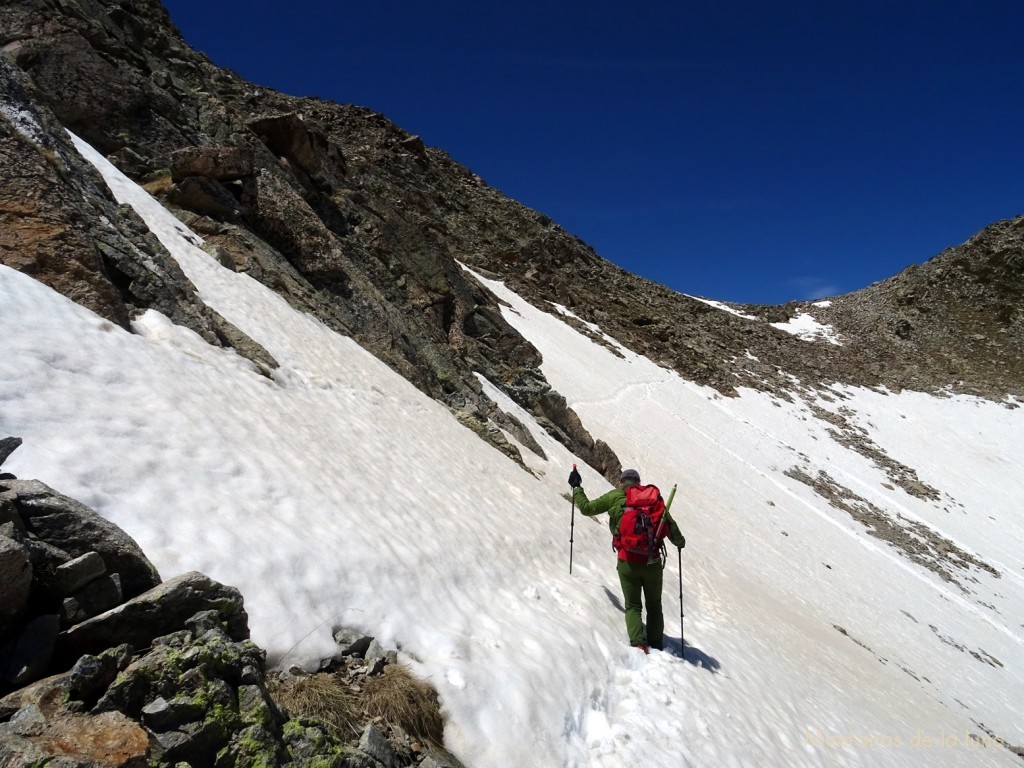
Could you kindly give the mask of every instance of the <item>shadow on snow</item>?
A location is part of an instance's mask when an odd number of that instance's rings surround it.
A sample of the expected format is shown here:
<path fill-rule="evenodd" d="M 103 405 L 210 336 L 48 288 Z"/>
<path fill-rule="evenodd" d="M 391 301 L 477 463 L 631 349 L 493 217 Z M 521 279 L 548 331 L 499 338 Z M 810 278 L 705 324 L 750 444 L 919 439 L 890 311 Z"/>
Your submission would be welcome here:
<path fill-rule="evenodd" d="M 663 651 L 683 660 L 696 667 L 704 669 L 715 675 L 720 670 L 721 664 L 717 659 L 698 648 L 689 644 L 685 644 L 682 640 L 665 635 L 663 639 L 664 644 Z M 621 598 L 606 587 L 601 587 L 610 603 L 621 613 L 625 614 L 625 609 L 622 603 Z"/>

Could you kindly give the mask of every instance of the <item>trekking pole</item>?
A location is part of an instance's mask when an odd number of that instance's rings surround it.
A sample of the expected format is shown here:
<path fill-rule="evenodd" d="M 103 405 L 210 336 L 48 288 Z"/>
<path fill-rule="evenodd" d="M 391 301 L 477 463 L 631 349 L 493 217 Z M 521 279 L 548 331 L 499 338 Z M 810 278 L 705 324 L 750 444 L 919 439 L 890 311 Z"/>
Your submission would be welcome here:
<path fill-rule="evenodd" d="M 682 572 L 681 548 L 677 549 L 678 557 L 679 581 L 680 618 L 681 634 L 681 652 L 684 659 L 685 659 L 684 621 L 683 599 Z"/>
<path fill-rule="evenodd" d="M 569 574 L 571 575 L 572 571 L 573 551 L 574 529 L 574 516 L 575 510 L 574 489 L 571 489 L 571 497 L 572 509 L 571 518 L 570 543 L 570 553 Z M 573 463 L 573 470 L 576 470 L 576 465 Z"/>
<path fill-rule="evenodd" d="M 678 555 L 679 590 L 680 610 L 681 644 L 681 652 L 685 659 L 684 622 L 684 612 L 683 597 L 682 574 L 681 547 L 677 550 Z M 678 486 L 674 484 L 666 504 L 666 512 L 670 508 Z"/>

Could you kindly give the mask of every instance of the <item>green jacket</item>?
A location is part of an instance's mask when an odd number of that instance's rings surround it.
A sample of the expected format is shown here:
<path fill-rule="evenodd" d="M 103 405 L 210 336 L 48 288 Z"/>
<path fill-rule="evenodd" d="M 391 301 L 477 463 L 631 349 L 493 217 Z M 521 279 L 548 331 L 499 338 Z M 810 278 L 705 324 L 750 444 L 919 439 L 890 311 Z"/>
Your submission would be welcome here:
<path fill-rule="evenodd" d="M 616 488 L 593 500 L 588 500 L 582 487 L 578 487 L 573 490 L 573 498 L 577 507 L 584 516 L 594 516 L 607 512 L 609 516 L 609 528 L 613 537 L 617 536 L 620 522 L 625 510 L 626 498 L 624 489 Z M 664 517 L 668 528 L 667 539 L 680 549 L 685 546 L 685 538 L 667 509 Z"/>

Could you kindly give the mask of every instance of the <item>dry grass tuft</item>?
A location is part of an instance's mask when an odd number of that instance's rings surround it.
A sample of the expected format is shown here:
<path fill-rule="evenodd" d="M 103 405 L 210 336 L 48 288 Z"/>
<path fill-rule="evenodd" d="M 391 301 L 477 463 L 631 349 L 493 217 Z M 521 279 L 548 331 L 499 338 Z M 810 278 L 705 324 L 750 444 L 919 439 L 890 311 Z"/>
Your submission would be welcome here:
<path fill-rule="evenodd" d="M 312 675 L 285 679 L 271 677 L 267 679 L 269 693 L 291 718 L 313 718 L 322 722 L 332 733 L 343 741 L 359 733 L 359 703 L 355 695 L 349 691 L 331 674 L 320 673 Z"/>
<path fill-rule="evenodd" d="M 292 677 L 267 676 L 267 685 L 270 695 L 290 718 L 309 718 L 321 721 L 330 732 L 342 741 L 348 741 L 360 734 L 366 722 L 376 718 L 391 726 L 397 726 L 414 738 L 442 746 L 444 725 L 437 694 L 430 685 L 413 677 L 405 668 L 398 665 L 390 665 L 379 675 L 364 679 L 360 693 L 350 690 L 344 678 L 334 674 L 324 673 Z"/>
<path fill-rule="evenodd" d="M 380 717 L 391 725 L 397 725 L 411 735 L 423 740 L 443 744 L 443 721 L 436 692 L 426 683 L 415 678 L 402 666 L 392 665 L 385 668 L 382 674 L 368 679 L 362 697 L 362 706 L 372 717 Z"/>
<path fill-rule="evenodd" d="M 173 181 L 170 172 L 163 175 L 158 176 L 145 182 L 142 186 L 144 190 L 154 197 L 159 197 L 167 193 L 173 185 Z"/>

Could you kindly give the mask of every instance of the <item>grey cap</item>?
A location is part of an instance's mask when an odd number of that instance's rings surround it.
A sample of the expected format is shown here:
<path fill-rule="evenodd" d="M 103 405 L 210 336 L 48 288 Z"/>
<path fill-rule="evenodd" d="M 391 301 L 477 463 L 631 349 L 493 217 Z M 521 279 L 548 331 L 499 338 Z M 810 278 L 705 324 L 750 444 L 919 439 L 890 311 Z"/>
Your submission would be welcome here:
<path fill-rule="evenodd" d="M 636 470 L 632 469 L 626 469 L 622 471 L 620 478 L 620 482 L 633 481 L 631 482 L 640 483 L 640 475 Z"/>

